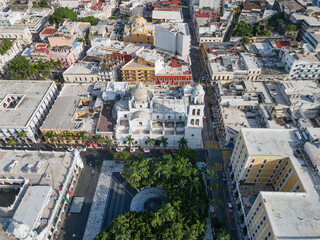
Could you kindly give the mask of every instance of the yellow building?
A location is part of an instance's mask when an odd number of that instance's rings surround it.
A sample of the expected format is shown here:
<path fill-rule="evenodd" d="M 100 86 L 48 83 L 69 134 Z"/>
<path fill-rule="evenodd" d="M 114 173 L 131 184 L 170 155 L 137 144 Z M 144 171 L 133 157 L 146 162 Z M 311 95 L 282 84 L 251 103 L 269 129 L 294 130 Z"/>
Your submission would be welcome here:
<path fill-rule="evenodd" d="M 320 205 L 318 192 L 315 190 L 319 187 L 315 184 L 312 174 L 316 174 L 307 167 L 304 162 L 305 157 L 302 153 L 300 142 L 296 137 L 294 130 L 284 129 L 241 129 L 233 152 L 231 158 L 231 178 L 236 187 L 235 196 L 237 200 L 235 208 L 242 213 L 240 219 L 243 223 L 243 232 L 250 239 L 258 240 L 265 239 L 320 239 Z"/>
<path fill-rule="evenodd" d="M 155 27 L 152 23 L 148 23 L 143 17 L 139 16 L 136 16 L 132 21 L 132 23 L 125 26 L 123 38 L 124 42 L 128 42 L 140 44 L 151 44 L 151 46 L 154 46 L 155 42 Z"/>
<path fill-rule="evenodd" d="M 138 54 L 137 58 L 133 59 L 121 68 L 122 74 L 122 81 L 130 83 L 136 83 L 141 82 L 144 84 L 155 84 L 155 74 L 159 71 L 164 67 L 164 60 L 162 56 L 154 50 L 147 49 Z"/>

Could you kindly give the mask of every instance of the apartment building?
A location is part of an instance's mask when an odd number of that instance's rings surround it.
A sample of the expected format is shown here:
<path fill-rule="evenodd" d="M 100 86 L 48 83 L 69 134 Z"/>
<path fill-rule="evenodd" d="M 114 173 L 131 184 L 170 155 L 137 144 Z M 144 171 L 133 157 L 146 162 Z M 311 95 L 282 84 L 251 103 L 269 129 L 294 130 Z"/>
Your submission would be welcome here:
<path fill-rule="evenodd" d="M 157 25 L 155 28 L 155 45 L 157 49 L 164 51 L 182 56 L 188 56 L 190 51 L 191 39 L 191 37 L 189 29 L 188 24 L 184 23 L 164 23 Z"/>
<path fill-rule="evenodd" d="M 145 50 L 137 55 L 137 58 L 133 59 L 126 64 L 121 68 L 122 74 L 122 80 L 129 83 L 136 83 L 140 82 L 147 84 L 153 84 L 155 81 L 155 76 L 164 66 L 164 59 L 162 55 L 154 50 Z"/>
<path fill-rule="evenodd" d="M 154 8 L 152 12 L 152 19 L 153 23 L 158 23 L 179 22 L 183 22 L 182 5 L 180 0 L 170 0 L 166 1 L 158 1 L 154 3 Z"/>
<path fill-rule="evenodd" d="M 17 39 L 20 43 L 22 45 L 27 45 L 31 43 L 32 43 L 32 35 L 28 27 L 14 27 L 10 26 L 12 27 L 0 27 L 0 39 L 6 39 L 13 40 L 13 41 Z"/>
<path fill-rule="evenodd" d="M 317 239 L 320 235 L 320 208 L 318 190 L 319 192 L 319 177 L 318 172 L 314 171 L 313 167 L 306 164 L 308 157 L 304 152 L 302 147 L 304 142 L 297 137 L 296 131 L 287 129 L 248 129 L 242 128 L 239 135 L 231 157 L 231 178 L 236 188 L 234 195 L 237 200 L 236 209 L 241 212 L 240 217 L 243 232 L 246 237 L 253 240 L 268 239 Z"/>
<path fill-rule="evenodd" d="M 285 71 L 288 73 L 290 79 L 295 80 L 314 80 L 319 79 L 320 75 L 320 63 L 318 55 L 316 53 L 308 52 L 303 49 L 293 49 L 289 47 L 282 47 L 280 50 L 279 57 L 284 66 Z"/>
<path fill-rule="evenodd" d="M 2 115 L 0 122 L 0 137 L 5 143 L 8 139 L 13 138 L 18 139 L 17 134 L 18 133 L 23 130 L 27 135 L 26 140 L 35 143 L 37 138 L 39 137 L 39 129 L 47 115 L 57 95 L 58 91 L 55 82 L 40 81 L 4 81 L 0 81 L 0 96 L 1 100 L 0 105 L 0 111 Z"/>

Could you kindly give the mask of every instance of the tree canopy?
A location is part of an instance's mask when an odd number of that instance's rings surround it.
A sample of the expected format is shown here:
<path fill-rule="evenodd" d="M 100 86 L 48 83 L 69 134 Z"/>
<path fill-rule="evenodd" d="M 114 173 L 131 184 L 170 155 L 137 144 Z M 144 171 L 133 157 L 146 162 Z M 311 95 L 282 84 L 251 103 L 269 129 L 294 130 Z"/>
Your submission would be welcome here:
<path fill-rule="evenodd" d="M 72 21 L 76 21 L 77 19 L 77 14 L 73 11 L 66 7 L 59 7 L 61 8 L 57 8 L 51 16 L 49 20 L 49 21 L 52 25 L 52 23 L 58 24 L 62 23 L 65 19 L 70 19 Z"/>
<path fill-rule="evenodd" d="M 56 69 L 60 67 L 62 62 L 58 61 L 45 61 L 39 60 L 35 63 L 31 63 L 30 60 L 22 56 L 19 56 L 14 58 L 10 61 L 8 66 L 4 69 L 6 75 L 11 79 L 13 79 L 20 80 L 29 78 L 33 76 L 35 78 L 42 79 L 49 76 L 50 72 L 50 69 Z"/>
<path fill-rule="evenodd" d="M 82 18 L 81 17 L 79 21 L 82 22 L 90 22 L 91 25 L 97 25 L 99 23 L 100 19 L 98 18 L 96 18 L 92 16 L 87 16 L 89 17 Z"/>
<path fill-rule="evenodd" d="M 293 24 L 289 24 L 286 26 L 286 30 L 289 31 L 296 31 L 297 30 L 297 26 Z"/>
<path fill-rule="evenodd" d="M 245 21 L 241 21 L 236 23 L 235 22 L 235 26 L 232 33 L 233 36 L 243 36 L 252 37 L 253 27 L 254 26 L 247 23 Z"/>
<path fill-rule="evenodd" d="M 31 7 L 36 8 L 50 8 L 51 10 L 51 6 L 49 5 L 47 0 L 42 0 L 37 4 L 35 4 Z"/>
<path fill-rule="evenodd" d="M 165 203 L 153 211 L 148 210 L 140 212 L 128 212 L 119 216 L 111 222 L 109 226 L 101 233 L 95 237 L 95 240 L 124 239 L 172 240 L 187 239 L 203 239 L 205 231 L 205 219 L 208 213 L 208 199 L 206 193 L 205 186 L 200 171 L 196 168 L 195 163 L 196 159 L 189 159 L 184 156 L 180 156 L 179 151 L 183 152 L 187 150 L 190 153 L 195 151 L 188 149 L 182 149 L 171 155 L 163 155 L 162 158 L 144 158 L 140 155 L 135 156 L 131 160 L 124 163 L 123 175 L 130 184 L 134 187 L 140 188 L 148 186 L 161 186 L 167 193 L 167 199 Z M 189 158 L 194 158 L 198 154 L 191 154 Z"/>
<path fill-rule="evenodd" d="M 2 45 L 0 47 L 0 54 L 3 55 L 11 48 L 12 44 L 12 43 L 11 41 L 6 39 L 7 40 L 4 40 Z"/>

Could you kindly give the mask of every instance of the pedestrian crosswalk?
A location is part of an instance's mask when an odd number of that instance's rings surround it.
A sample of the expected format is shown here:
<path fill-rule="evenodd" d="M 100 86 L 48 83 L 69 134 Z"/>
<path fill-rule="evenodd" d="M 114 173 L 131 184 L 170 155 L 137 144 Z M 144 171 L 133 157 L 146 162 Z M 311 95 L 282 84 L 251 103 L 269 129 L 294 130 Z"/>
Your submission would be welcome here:
<path fill-rule="evenodd" d="M 217 141 L 206 141 L 206 148 L 220 148 L 219 142 Z"/>

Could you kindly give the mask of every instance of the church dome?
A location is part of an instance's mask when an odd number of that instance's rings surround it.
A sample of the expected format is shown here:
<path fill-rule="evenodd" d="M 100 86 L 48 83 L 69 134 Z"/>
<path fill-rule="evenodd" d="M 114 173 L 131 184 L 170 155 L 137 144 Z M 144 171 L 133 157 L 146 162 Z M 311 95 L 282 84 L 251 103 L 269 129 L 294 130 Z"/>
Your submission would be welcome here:
<path fill-rule="evenodd" d="M 130 92 L 132 97 L 134 97 L 134 100 L 137 102 L 147 102 L 148 100 L 149 93 L 147 89 L 143 86 L 141 82 L 140 82 L 133 88 L 132 88 Z"/>
<path fill-rule="evenodd" d="M 133 18 L 132 23 L 133 21 L 133 25 L 136 27 L 141 27 L 145 25 L 147 21 L 146 20 L 146 19 L 140 16 L 136 16 L 138 17 Z"/>

